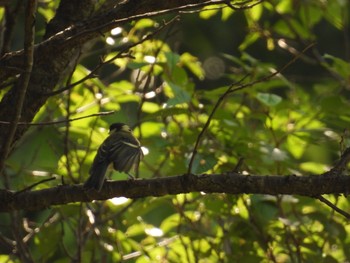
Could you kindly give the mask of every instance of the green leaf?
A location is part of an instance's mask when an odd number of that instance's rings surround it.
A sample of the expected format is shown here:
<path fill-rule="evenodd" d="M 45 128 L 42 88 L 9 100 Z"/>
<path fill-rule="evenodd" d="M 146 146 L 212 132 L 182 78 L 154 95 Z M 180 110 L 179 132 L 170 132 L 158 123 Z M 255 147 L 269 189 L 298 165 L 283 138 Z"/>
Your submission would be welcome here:
<path fill-rule="evenodd" d="M 149 65 L 149 63 L 145 62 L 131 62 L 127 64 L 128 68 L 133 69 L 139 69 L 145 66 Z"/>
<path fill-rule="evenodd" d="M 327 166 L 325 164 L 313 162 L 304 162 L 300 164 L 300 168 L 305 171 L 308 172 L 310 172 L 314 174 L 321 174 L 327 171 Z"/>
<path fill-rule="evenodd" d="M 180 60 L 180 56 L 176 53 L 170 52 L 165 52 L 165 56 L 167 61 L 167 64 L 169 68 L 170 72 L 173 72 L 174 69 Z"/>
<path fill-rule="evenodd" d="M 257 21 L 260 20 L 261 17 L 263 12 L 263 5 L 256 5 L 253 7 L 248 9 L 249 16 L 253 21 Z"/>
<path fill-rule="evenodd" d="M 216 165 L 217 161 L 212 155 L 197 154 L 193 162 L 192 168 L 192 172 L 197 174 L 201 174 L 206 172 L 212 169 Z M 189 158 L 188 161 L 189 163 Z"/>
<path fill-rule="evenodd" d="M 256 96 L 258 100 L 267 106 L 272 107 L 278 105 L 282 100 L 283 99 L 279 96 L 274 94 L 268 93 L 262 93 L 258 92 Z"/>
<path fill-rule="evenodd" d="M 153 27 L 155 23 L 156 22 L 151 19 L 146 18 L 142 19 L 141 19 L 136 22 L 134 26 L 135 29 L 141 29 L 149 27 Z"/>
<path fill-rule="evenodd" d="M 54 172 L 57 167 L 58 162 L 60 158 L 63 153 L 63 148 L 61 142 L 61 137 L 59 133 L 52 127 L 44 127 L 39 129 L 38 128 L 34 128 L 31 133 L 29 133 L 19 146 L 11 155 L 8 160 L 8 164 L 12 167 L 16 169 L 20 169 L 21 167 L 25 167 L 30 170 L 42 170 L 47 171 Z M 29 155 L 32 158 L 28 158 Z"/>
<path fill-rule="evenodd" d="M 172 108 L 167 108 L 161 109 L 150 114 L 149 114 L 143 118 L 144 121 L 148 121 L 157 119 L 159 117 L 163 119 L 164 118 L 170 116 L 174 116 L 182 114 L 186 114 L 188 113 L 188 109 L 175 107 L 170 107 Z"/>
<path fill-rule="evenodd" d="M 205 20 L 209 19 L 214 16 L 218 13 L 220 9 L 218 9 L 222 6 L 218 5 L 213 5 L 212 8 L 208 9 L 209 8 L 204 8 L 200 13 L 200 18 L 205 19 Z M 219 8 L 214 8 L 214 7 L 218 7 Z"/>
<path fill-rule="evenodd" d="M 331 60 L 331 65 L 327 64 L 325 65 L 329 68 L 339 74 L 347 81 L 350 76 L 350 64 L 349 62 L 342 59 L 329 54 L 325 54 L 323 58 Z"/>
<path fill-rule="evenodd" d="M 291 0 L 281 0 L 281 2 L 280 0 L 276 6 L 276 10 L 281 14 L 291 13 L 293 10 L 293 1 Z"/>
<path fill-rule="evenodd" d="M 204 71 L 198 58 L 189 53 L 186 52 L 181 55 L 180 58 L 181 63 L 187 67 L 192 73 L 200 79 L 203 79 L 204 77 Z"/>
<path fill-rule="evenodd" d="M 187 103 L 190 101 L 191 97 L 189 93 L 179 86 L 171 82 L 166 83 L 168 84 L 171 89 L 173 93 L 173 96 L 167 101 L 167 105 L 170 106 L 174 106 L 178 104 Z"/>

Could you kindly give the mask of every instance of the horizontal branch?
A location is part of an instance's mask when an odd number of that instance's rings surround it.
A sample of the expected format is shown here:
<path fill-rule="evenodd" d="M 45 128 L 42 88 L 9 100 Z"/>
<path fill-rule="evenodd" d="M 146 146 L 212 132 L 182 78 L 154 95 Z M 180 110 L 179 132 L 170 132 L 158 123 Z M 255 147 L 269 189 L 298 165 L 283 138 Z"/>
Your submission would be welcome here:
<path fill-rule="evenodd" d="M 228 173 L 224 174 L 202 175 L 187 175 L 150 179 L 125 180 L 121 181 L 110 181 L 105 183 L 100 193 L 93 190 L 87 191 L 80 185 L 63 185 L 42 190 L 13 192 L 5 190 L 0 190 L 0 212 L 6 212 L 16 210 L 40 210 L 55 205 L 62 205 L 75 202 L 88 202 L 94 200 L 106 200 L 115 197 L 139 198 L 153 196 L 162 196 L 193 192 L 216 193 L 239 194 L 263 194 L 276 195 L 280 194 L 297 195 L 315 197 L 325 194 L 346 194 L 350 193 L 350 176 L 342 175 L 331 176 L 327 173 L 322 175 L 302 176 L 289 175 L 283 176 L 272 176 L 244 175 L 236 173 Z"/>

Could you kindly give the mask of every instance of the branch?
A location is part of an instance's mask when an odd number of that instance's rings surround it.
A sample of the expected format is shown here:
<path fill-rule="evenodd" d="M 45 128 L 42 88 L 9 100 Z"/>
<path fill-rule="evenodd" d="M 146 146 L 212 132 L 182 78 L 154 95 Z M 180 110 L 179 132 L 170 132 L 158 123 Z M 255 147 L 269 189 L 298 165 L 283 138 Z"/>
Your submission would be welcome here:
<path fill-rule="evenodd" d="M 347 165 L 350 161 L 350 147 L 346 148 L 348 149 L 345 149 L 341 156 L 340 160 L 336 163 L 332 169 L 328 172 L 325 174 L 332 175 L 341 174 L 345 169 Z"/>
<path fill-rule="evenodd" d="M 201 140 L 204 135 L 204 134 L 209 126 L 214 115 L 224 99 L 230 92 L 233 87 L 243 82 L 244 80 L 248 75 L 246 75 L 236 83 L 231 84 L 227 89 L 219 98 L 216 103 L 207 120 L 201 131 L 197 137 L 192 153 L 188 167 L 188 174 L 190 174 L 191 173 L 194 160 L 197 153 L 197 150 L 201 141 Z"/>
<path fill-rule="evenodd" d="M 0 175 L 2 172 L 3 166 L 9 152 L 17 127 L 17 125 L 21 117 L 24 102 L 33 66 L 34 60 L 33 58 L 34 54 L 35 23 L 35 17 L 36 13 L 37 1 L 28 1 L 26 8 L 25 34 L 24 40 L 25 70 L 21 76 L 17 86 L 14 87 L 18 93 L 16 105 L 12 105 L 15 109 L 15 114 L 8 131 L 6 141 L 3 146 L 3 148 L 0 152 Z"/>
<path fill-rule="evenodd" d="M 168 26 L 175 22 L 179 20 L 179 19 L 178 15 L 167 22 L 163 22 L 163 24 L 153 32 L 147 35 L 137 42 L 128 44 L 128 45 L 120 50 L 117 55 L 116 55 L 109 59 L 104 61 L 100 61 L 100 63 L 93 69 L 89 72 L 89 74 L 79 80 L 64 87 L 54 91 L 46 94 L 42 94 L 42 95 L 49 96 L 53 96 L 61 93 L 67 90 L 69 90 L 78 85 L 89 79 L 96 77 L 96 72 L 105 65 L 111 63 L 117 59 L 120 58 L 128 56 L 130 57 L 131 55 L 126 53 L 134 47 L 143 43 L 153 38 L 157 35 L 164 29 Z"/>
<path fill-rule="evenodd" d="M 86 43 L 101 36 L 101 34 L 117 26 L 121 26 L 129 22 L 143 18 L 153 17 L 171 13 L 177 14 L 181 11 L 194 9 L 209 5 L 224 4 L 228 2 L 225 0 L 184 0 L 170 1 L 148 0 L 129 0 L 120 2 L 106 12 L 96 12 L 86 15 L 82 14 L 82 10 L 73 10 L 69 25 L 59 23 L 59 27 L 48 29 L 46 36 L 51 36 L 34 46 L 34 63 L 30 80 L 28 86 L 24 103 L 26 110 L 22 112 L 20 121 L 30 123 L 38 111 L 45 103 L 48 97 L 42 94 L 50 94 L 53 90 L 71 69 L 66 65 L 71 65 L 72 61 L 77 59 L 79 52 Z M 0 83 L 16 83 L 2 98 L 0 102 L 0 120 L 5 121 L 11 121 L 10 116 L 15 116 L 15 106 L 17 99 L 17 94 L 14 88 L 20 82 L 16 76 L 25 72 L 23 60 L 25 56 L 24 50 L 20 50 L 6 54 L 0 58 Z M 17 127 L 10 146 L 11 147 L 21 138 L 28 128 L 28 125 L 21 125 Z M 3 152 L 6 138 L 9 133 L 9 126 L 0 129 L 0 148 Z M 62 15 L 66 16 L 68 14 L 59 14 L 60 9 L 58 9 L 55 17 Z M 55 23 L 49 22 L 50 26 L 55 27 Z M 243 5 L 247 5 L 250 1 L 246 1 Z M 67 4 L 72 1 L 66 1 Z"/>
<path fill-rule="evenodd" d="M 311 43 L 292 59 L 281 68 L 271 74 L 246 84 L 242 84 L 238 86 L 238 84 L 242 83 L 244 80 L 248 75 L 245 76 L 240 80 L 236 83 L 231 84 L 227 89 L 220 97 L 217 101 L 205 124 L 197 138 L 190 160 L 188 168 L 188 172 L 190 175 L 192 168 L 193 164 L 199 145 L 204 134 L 209 126 L 214 115 L 216 111 L 221 104 L 224 99 L 230 94 L 237 91 L 247 88 L 259 83 L 263 82 L 268 81 L 274 77 L 281 73 L 292 64 L 303 54 L 309 49 L 315 45 L 315 43 Z"/>
<path fill-rule="evenodd" d="M 170 1 L 148 0 L 129 0 L 117 5 L 107 12 L 98 13 L 84 21 L 73 24 L 64 29 L 35 46 L 38 53 L 42 53 L 41 49 L 59 52 L 63 52 L 63 50 L 74 48 L 95 38 L 101 36 L 101 33 L 107 32 L 117 26 L 120 26 L 133 21 L 145 18 L 155 17 L 167 14 L 177 14 L 183 11 L 196 9 L 212 5 L 227 4 L 227 0 L 184 0 Z M 3 69 L 0 73 L 0 80 L 5 80 L 10 76 L 15 76 L 22 69 L 22 62 L 23 50 L 6 54 L 0 61 L 0 65 Z M 240 9 L 247 9 L 253 7 L 247 4 L 254 1 L 248 1 L 243 4 L 239 4 Z"/>
<path fill-rule="evenodd" d="M 300 53 L 296 55 L 288 62 L 284 65 L 278 70 L 269 75 L 256 80 L 246 84 L 244 84 L 236 88 L 231 89 L 229 93 L 233 93 L 239 90 L 241 90 L 263 82 L 268 81 L 281 73 L 286 69 L 292 64 L 298 60 L 305 52 L 317 44 L 314 42 L 312 43 L 311 43 L 303 49 Z"/>
<path fill-rule="evenodd" d="M 67 123 L 83 119 L 93 117 L 97 117 L 111 115 L 115 113 L 115 111 L 110 111 L 106 112 L 101 112 L 84 116 L 68 119 L 54 121 L 42 122 L 37 122 L 33 123 L 27 122 L 18 122 L 17 125 L 42 126 L 50 125 L 54 125 L 63 123 Z M 0 121 L 0 124 L 11 124 L 10 122 L 2 121 Z"/>
<path fill-rule="evenodd" d="M 328 200 L 321 196 L 315 197 L 318 199 L 322 202 L 324 203 L 335 211 L 342 215 L 343 216 L 347 219 L 350 220 L 350 214 L 339 208 L 335 205 L 333 204 Z"/>
<path fill-rule="evenodd" d="M 61 205 L 76 202 L 88 202 L 94 200 L 106 200 L 115 197 L 139 198 L 153 196 L 157 197 L 162 196 L 193 192 L 239 194 L 247 193 L 276 195 L 280 194 L 297 195 L 313 197 L 325 194 L 346 194 L 350 193 L 350 176 L 330 176 L 326 175 L 300 176 L 291 175 L 281 176 L 273 176 L 243 175 L 231 172 L 226 174 L 198 175 L 190 175 L 176 176 L 152 179 L 129 180 L 115 181 L 106 181 L 101 192 L 91 191 L 86 191 L 82 185 L 63 185 L 41 190 L 22 192 L 12 192 L 5 190 L 0 190 L 0 212 L 6 212 L 16 210 L 41 210 L 54 205 Z"/>

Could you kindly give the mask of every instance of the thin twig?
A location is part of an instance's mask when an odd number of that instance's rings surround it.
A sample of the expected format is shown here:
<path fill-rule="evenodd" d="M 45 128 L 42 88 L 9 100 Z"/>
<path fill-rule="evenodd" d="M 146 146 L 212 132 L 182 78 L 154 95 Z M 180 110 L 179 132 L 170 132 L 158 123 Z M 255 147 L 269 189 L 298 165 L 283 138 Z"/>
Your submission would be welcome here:
<path fill-rule="evenodd" d="M 51 181 L 56 179 L 56 177 L 52 177 L 50 178 L 44 179 L 29 186 L 24 188 L 24 189 L 21 190 L 16 192 L 15 194 L 17 195 L 23 192 L 25 192 L 33 188 L 38 185 L 46 182 Z"/>
<path fill-rule="evenodd" d="M 61 52 L 63 49 L 76 46 L 81 44 L 82 38 L 86 41 L 90 39 L 96 38 L 96 34 L 101 34 L 115 27 L 126 23 L 144 18 L 159 16 L 172 13 L 172 14 L 179 13 L 182 11 L 213 5 L 226 4 L 227 0 L 211 0 L 203 2 L 186 4 L 179 6 L 174 6 L 171 3 L 168 9 L 146 12 L 143 13 L 116 19 L 114 19 L 127 11 L 122 8 L 113 8 L 110 12 L 101 13 L 93 17 L 84 23 L 79 23 L 76 25 L 71 26 L 43 41 L 35 46 L 37 50 L 44 49 L 53 45 L 57 48 L 54 52 Z M 11 61 L 12 57 L 22 56 L 23 52 L 22 50 L 7 56 L 7 60 Z M 17 72 L 9 74 L 14 76 Z M 59 42 L 59 46 L 55 44 Z"/>
<path fill-rule="evenodd" d="M 244 158 L 242 157 L 240 157 L 235 167 L 232 171 L 238 173 L 240 171 L 241 167 L 242 166 L 244 162 Z"/>
<path fill-rule="evenodd" d="M 238 2 L 236 7 L 234 4 L 232 4 L 230 0 L 227 0 L 225 4 L 229 7 L 234 10 L 243 10 L 252 8 L 257 5 L 262 3 L 265 0 L 260 0 L 254 3 L 250 4 L 253 1 L 248 0 L 244 2 Z"/>
<path fill-rule="evenodd" d="M 64 147 L 65 165 L 67 170 L 67 174 L 69 178 L 73 178 L 72 174 L 70 162 L 69 144 L 70 126 L 70 122 L 67 121 L 67 125 L 65 126 L 64 139 Z M 67 96 L 66 113 L 66 120 L 69 120 L 71 116 L 71 110 L 70 112 L 71 102 L 71 94 L 72 90 L 70 89 L 69 88 Z M 66 82 L 68 86 L 70 82 L 71 82 L 73 74 L 76 68 L 81 54 L 81 50 L 80 49 L 80 54 L 76 56 L 76 58 L 74 62 L 74 66 L 69 75 Z M 64 184 L 64 178 L 65 177 L 61 176 L 61 183 Z"/>
<path fill-rule="evenodd" d="M 337 162 L 331 170 L 325 173 L 325 174 L 330 175 L 334 175 L 332 176 L 339 175 L 343 172 L 347 165 L 350 161 L 350 147 L 349 147 L 345 149 L 345 150 L 342 154 L 339 161 Z"/>
<path fill-rule="evenodd" d="M 331 208 L 335 211 L 342 215 L 347 219 L 350 220 L 350 214 L 346 212 L 330 202 L 330 201 L 326 199 L 322 196 L 317 196 L 316 198 Z"/>
<path fill-rule="evenodd" d="M 165 15 L 171 13 L 173 14 L 177 12 L 180 13 L 185 10 L 199 8 L 212 5 L 227 4 L 227 0 L 209 0 L 204 2 L 196 3 L 191 3 L 179 6 L 170 6 L 170 8 L 142 13 L 113 20 L 106 23 L 95 26 L 85 30 L 82 27 L 82 30 L 76 30 L 80 32 L 65 39 L 68 41 L 74 41 L 92 33 L 101 32 L 105 32 L 114 27 L 118 25 L 133 21 L 151 17 Z M 101 20 L 101 16 L 108 17 L 112 17 L 116 15 L 121 9 L 115 9 L 110 12 L 94 18 L 89 21 L 85 28 L 89 27 L 91 23 L 92 24 L 96 23 L 96 20 Z M 75 26 L 68 30 L 75 31 Z M 246 8 L 252 8 L 250 6 Z"/>
<path fill-rule="evenodd" d="M 24 44 L 25 66 L 25 70 L 21 76 L 15 87 L 18 97 L 16 105 L 12 105 L 15 107 L 15 114 L 13 119 L 8 130 L 8 134 L 4 144 L 4 147 L 1 153 L 0 160 L 0 175 L 4 167 L 5 161 L 11 148 L 12 142 L 16 132 L 18 123 L 21 117 L 22 110 L 30 78 L 32 71 L 34 60 L 34 50 L 35 28 L 35 18 L 37 6 L 37 0 L 27 2 L 26 10 L 25 31 Z"/>
<path fill-rule="evenodd" d="M 230 93 L 237 92 L 235 91 L 241 90 L 245 88 L 250 87 L 256 84 L 267 81 L 271 79 L 277 75 L 281 73 L 292 64 L 296 62 L 305 52 L 317 44 L 314 42 L 305 47 L 298 55 L 296 55 L 287 63 L 278 70 L 271 74 L 267 76 L 261 78 L 257 80 L 240 86 L 236 88 L 231 90 Z"/>
<path fill-rule="evenodd" d="M 121 50 L 118 54 L 109 59 L 105 61 L 100 62 L 90 73 L 81 79 L 71 84 L 59 89 L 49 93 L 43 94 L 45 96 L 53 96 L 61 93 L 67 90 L 69 90 L 76 86 L 76 85 L 80 84 L 89 79 L 97 77 L 95 73 L 103 66 L 107 64 L 111 63 L 115 60 L 126 56 L 125 54 L 132 48 L 146 41 L 151 39 L 156 35 L 158 34 L 166 27 L 179 19 L 179 15 L 167 22 L 164 22 L 164 24 L 158 28 L 153 32 L 149 34 L 144 37 L 139 41 L 135 43 L 128 45 Z M 127 54 L 128 57 L 131 54 Z"/>
<path fill-rule="evenodd" d="M 294 56 L 292 60 L 291 60 L 287 63 L 281 68 L 275 72 L 269 75 L 252 82 L 238 86 L 239 87 L 235 88 L 232 87 L 236 86 L 244 80 L 247 76 L 243 77 L 239 82 L 231 84 L 228 88 L 225 93 L 221 95 L 214 107 L 207 120 L 202 130 L 198 136 L 193 150 L 189 164 L 187 174 L 191 174 L 192 167 L 194 159 L 197 153 L 197 149 L 201 140 L 202 137 L 206 130 L 209 126 L 212 118 L 223 100 L 227 95 L 232 93 L 254 85 L 258 83 L 264 82 L 269 80 L 279 74 L 287 68 L 292 64 L 304 53 L 309 49 L 315 45 L 315 43 L 311 43 L 298 54 L 299 55 Z"/>
<path fill-rule="evenodd" d="M 237 82 L 230 85 L 224 94 L 223 93 L 217 101 L 204 126 L 197 138 L 194 148 L 192 152 L 191 158 L 189 164 L 187 173 L 190 174 L 191 174 L 192 167 L 197 151 L 197 149 L 204 134 L 208 127 L 209 127 L 211 120 L 213 117 L 216 111 L 227 94 L 229 94 L 231 89 L 235 86 L 242 82 L 248 75 L 247 75 Z"/>
<path fill-rule="evenodd" d="M 33 123 L 27 122 L 19 122 L 16 124 L 20 125 L 39 126 L 54 125 L 58 124 L 71 122 L 83 119 L 92 117 L 96 117 L 110 115 L 115 113 L 115 111 L 110 111 L 106 112 L 101 112 L 84 116 L 75 118 L 62 120 L 58 121 L 42 122 Z M 11 124 L 10 122 L 2 121 L 0 121 L 0 124 Z"/>

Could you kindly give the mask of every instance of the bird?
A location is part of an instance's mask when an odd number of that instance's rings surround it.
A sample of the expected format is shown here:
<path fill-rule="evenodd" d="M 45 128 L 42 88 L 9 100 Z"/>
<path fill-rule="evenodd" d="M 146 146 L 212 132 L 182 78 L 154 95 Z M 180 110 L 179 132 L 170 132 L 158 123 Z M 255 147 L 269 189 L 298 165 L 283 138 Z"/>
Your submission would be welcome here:
<path fill-rule="evenodd" d="M 100 191 L 104 183 L 106 171 L 109 166 L 113 163 L 113 168 L 117 171 L 126 173 L 133 179 L 134 177 L 128 172 L 133 168 L 137 169 L 140 161 L 143 157 L 143 154 L 140 143 L 133 133 L 130 127 L 124 123 L 112 123 L 109 128 L 109 135 L 103 142 L 98 149 L 92 165 L 89 171 L 90 176 L 89 177 L 84 184 L 84 189 L 93 189 Z"/>

